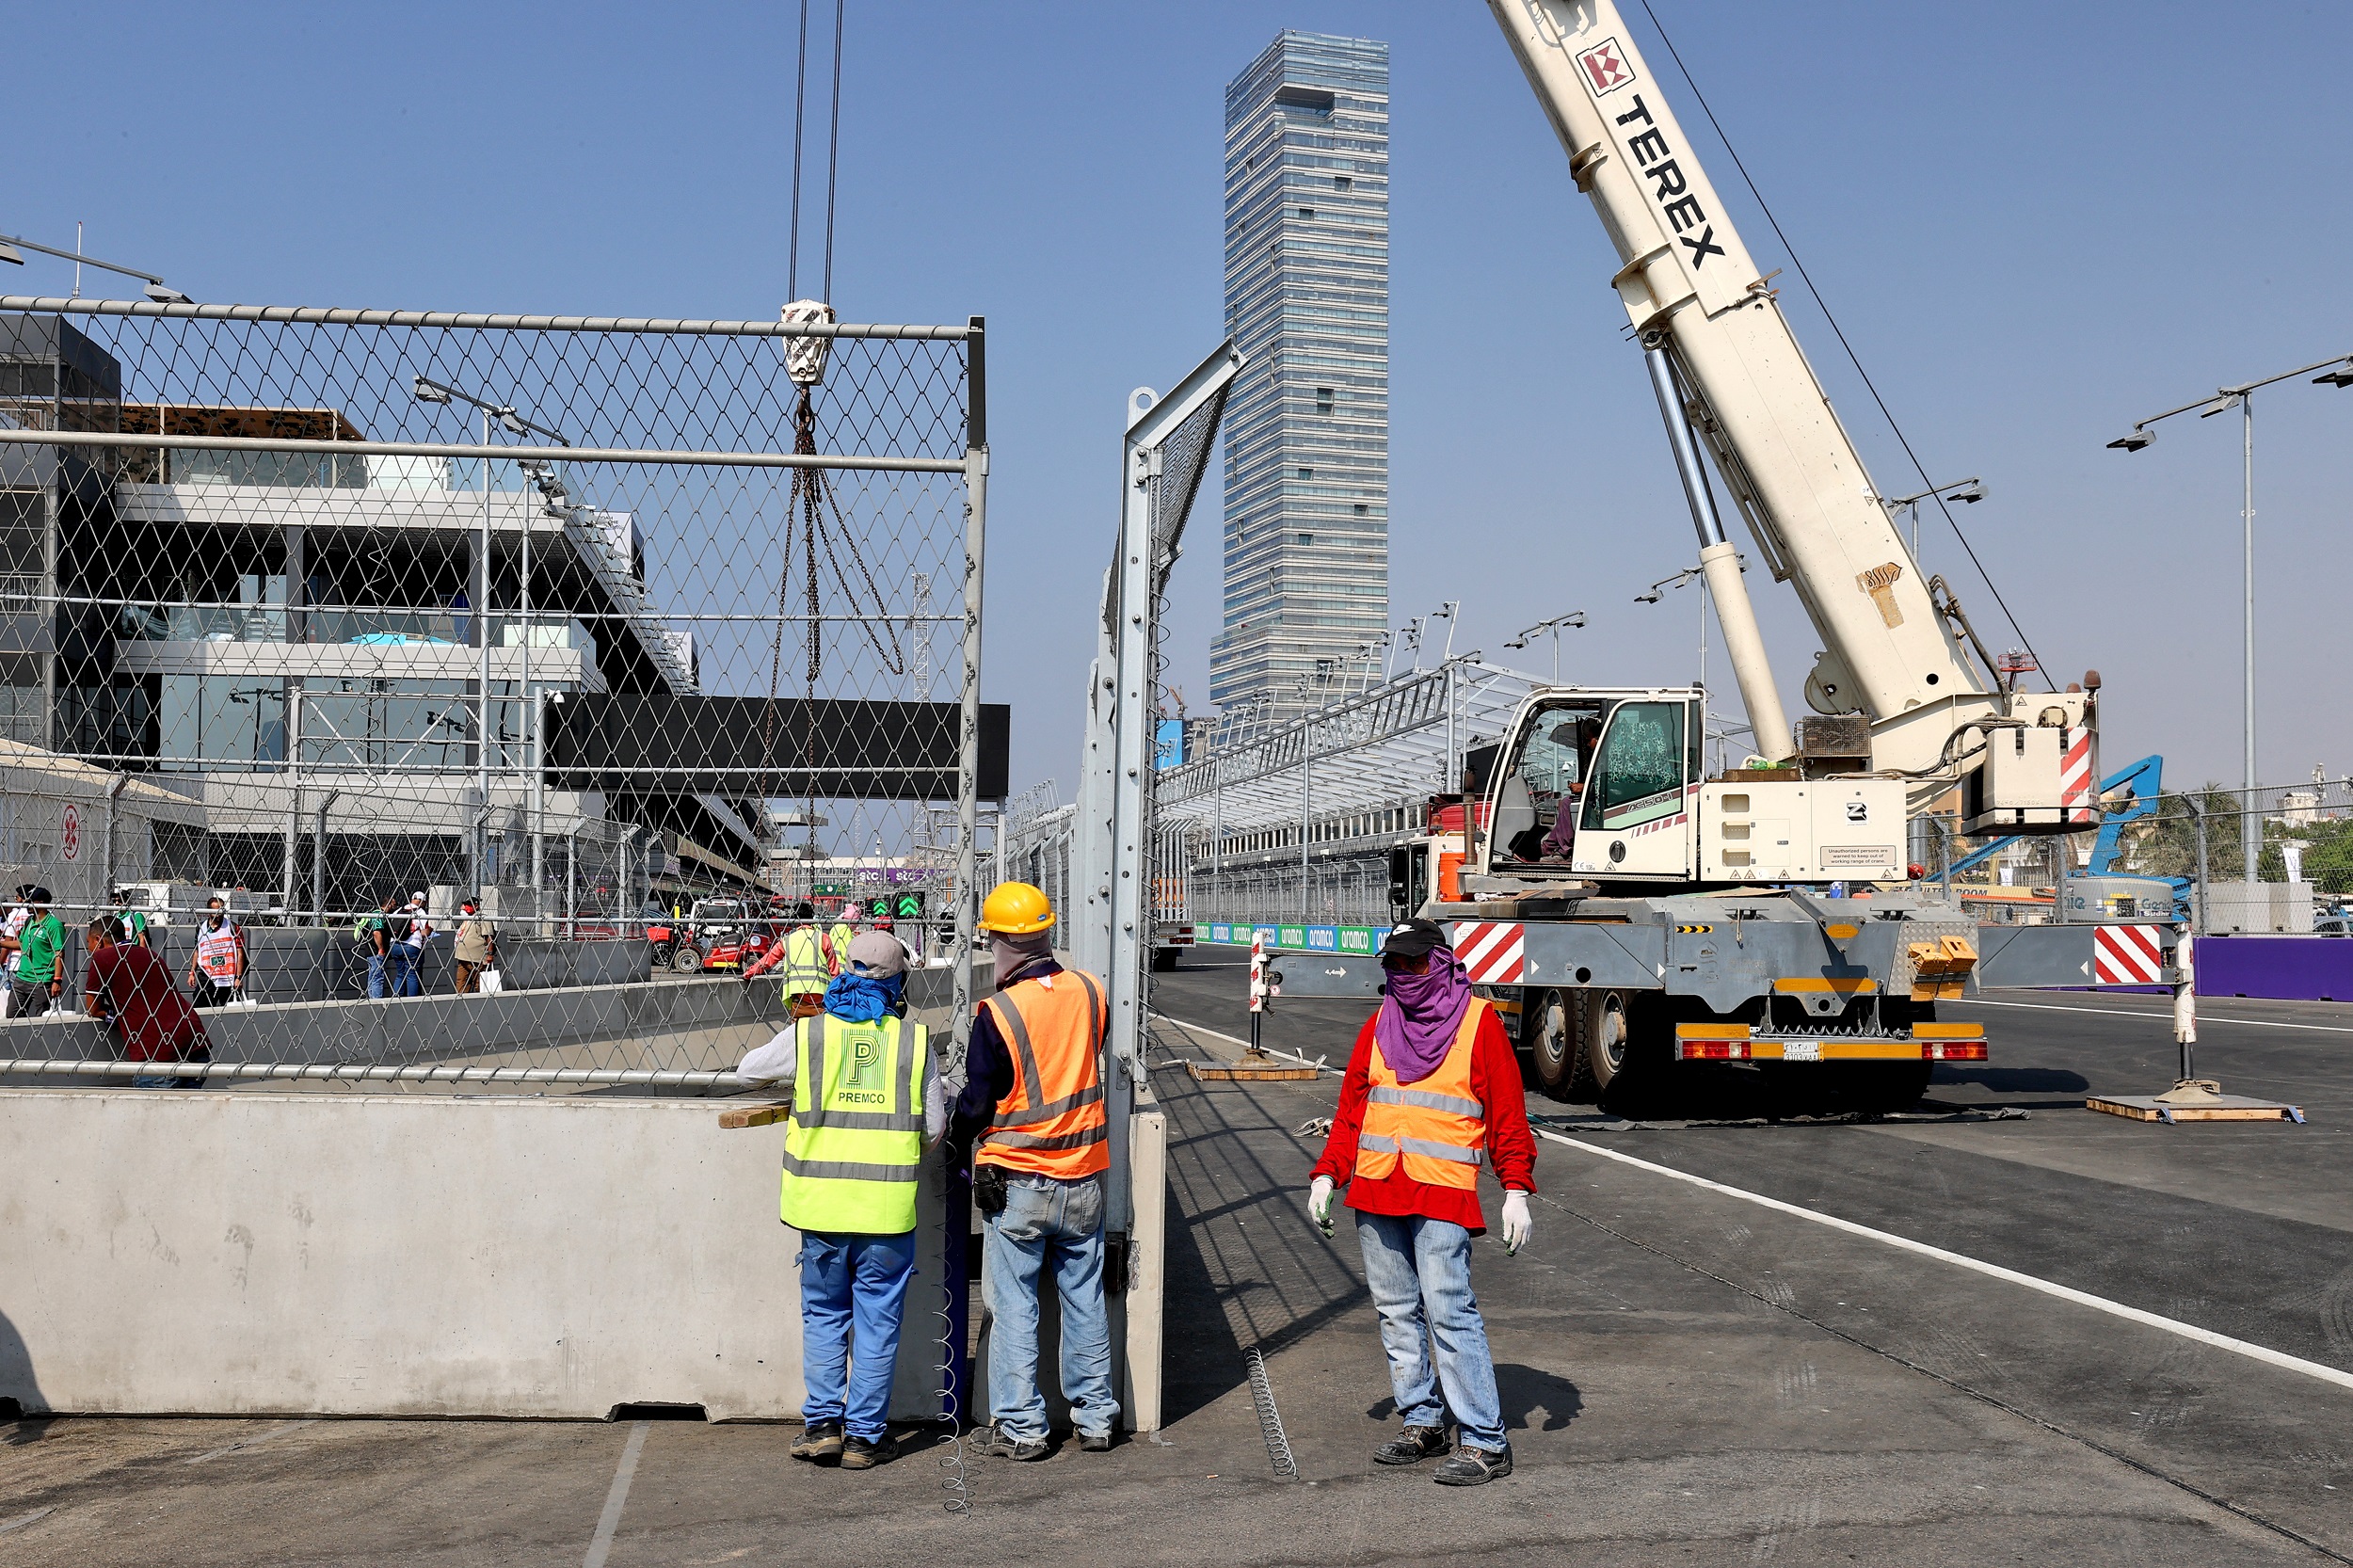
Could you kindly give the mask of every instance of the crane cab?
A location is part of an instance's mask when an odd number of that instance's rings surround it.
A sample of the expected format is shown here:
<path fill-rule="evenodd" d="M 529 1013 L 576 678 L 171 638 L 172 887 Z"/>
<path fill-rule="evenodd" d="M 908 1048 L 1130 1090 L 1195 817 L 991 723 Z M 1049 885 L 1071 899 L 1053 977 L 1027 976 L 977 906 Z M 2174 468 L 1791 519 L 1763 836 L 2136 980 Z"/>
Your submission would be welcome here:
<path fill-rule="evenodd" d="M 1798 768 L 1742 768 L 1708 779 L 1702 761 L 1705 694 L 1694 688 L 1547 688 L 1533 692 L 1523 704 L 1503 744 L 1471 758 L 1474 777 L 1482 772 L 1488 829 L 1466 858 L 1475 874 L 1509 880 L 1578 880 L 1663 887 L 1796 881 L 1898 880 L 1904 878 L 1905 790 L 1901 780 L 1855 776 L 1804 776 Z"/>

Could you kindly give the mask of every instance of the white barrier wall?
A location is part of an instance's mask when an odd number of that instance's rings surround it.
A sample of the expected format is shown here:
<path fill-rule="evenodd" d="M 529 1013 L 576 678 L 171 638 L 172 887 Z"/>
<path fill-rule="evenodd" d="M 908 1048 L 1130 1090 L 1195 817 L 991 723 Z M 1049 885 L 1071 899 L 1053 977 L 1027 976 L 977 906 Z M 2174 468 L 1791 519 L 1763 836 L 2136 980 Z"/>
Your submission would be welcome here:
<path fill-rule="evenodd" d="M 782 1127 L 721 1131 L 715 1101 L 124 1090 L 0 1090 L 0 1394 L 26 1411 L 600 1417 L 625 1402 L 702 1404 L 712 1419 L 793 1416 L 802 1398 L 796 1238 L 776 1218 Z M 922 1242 L 899 1358 L 893 1416 L 920 1419 L 936 1414 L 940 1202 L 928 1185 L 920 1207 Z"/>

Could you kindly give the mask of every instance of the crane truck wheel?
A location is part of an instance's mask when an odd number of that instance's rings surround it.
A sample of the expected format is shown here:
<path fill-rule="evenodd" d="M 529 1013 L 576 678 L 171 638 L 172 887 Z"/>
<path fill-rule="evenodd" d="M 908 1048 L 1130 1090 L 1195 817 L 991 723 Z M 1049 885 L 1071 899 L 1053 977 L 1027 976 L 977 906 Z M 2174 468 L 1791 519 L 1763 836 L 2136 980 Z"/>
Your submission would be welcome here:
<path fill-rule="evenodd" d="M 1579 993 L 1547 989 L 1529 993 L 1523 1016 L 1537 1079 L 1549 1098 L 1570 1103 L 1593 1103 L 1597 1092 L 1576 1019 L 1582 1004 Z"/>
<path fill-rule="evenodd" d="M 1581 1005 L 1572 1010 L 1579 1023 L 1577 1060 L 1583 1073 L 1589 1078 L 1593 1096 L 1596 1101 L 1625 1081 L 1634 1064 L 1627 997 L 1618 990 L 1595 990 L 1580 993 Z"/>
<path fill-rule="evenodd" d="M 672 959 L 672 967 L 677 972 L 689 974 L 698 972 L 703 967 L 703 956 L 698 947 L 690 942 L 679 944 Z"/>

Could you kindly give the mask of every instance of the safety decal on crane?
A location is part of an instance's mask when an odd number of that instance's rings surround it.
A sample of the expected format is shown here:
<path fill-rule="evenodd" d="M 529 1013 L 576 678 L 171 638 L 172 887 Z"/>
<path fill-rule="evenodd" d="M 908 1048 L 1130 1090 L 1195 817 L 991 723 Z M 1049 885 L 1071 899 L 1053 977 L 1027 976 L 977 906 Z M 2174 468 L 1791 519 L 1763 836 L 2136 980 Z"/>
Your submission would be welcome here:
<path fill-rule="evenodd" d="M 2096 792 L 2093 781 L 2092 735 L 2089 728 L 2072 731 L 2068 736 L 2061 771 L 2061 799 L 2070 824 L 2091 824 L 2096 818 Z"/>
<path fill-rule="evenodd" d="M 2094 927 L 2093 980 L 2096 984 L 2158 984 L 2164 961 L 2159 926 L 2153 924 L 2105 924 Z"/>
<path fill-rule="evenodd" d="M 1525 971 L 1525 925 L 1521 922 L 1462 920 L 1452 924 L 1452 947 L 1465 967 L 1468 980 L 1475 984 L 1518 984 Z"/>

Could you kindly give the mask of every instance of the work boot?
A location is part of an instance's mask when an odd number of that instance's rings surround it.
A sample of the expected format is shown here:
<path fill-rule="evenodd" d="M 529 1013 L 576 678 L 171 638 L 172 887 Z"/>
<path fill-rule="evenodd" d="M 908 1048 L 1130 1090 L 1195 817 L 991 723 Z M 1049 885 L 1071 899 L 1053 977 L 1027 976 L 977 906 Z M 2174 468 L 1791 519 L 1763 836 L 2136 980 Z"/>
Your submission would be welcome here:
<path fill-rule="evenodd" d="M 840 1467 L 845 1470 L 864 1470 L 890 1461 L 898 1456 L 899 1450 L 895 1438 L 887 1431 L 880 1436 L 871 1440 L 853 1434 L 847 1437 L 840 1451 Z"/>
<path fill-rule="evenodd" d="M 843 1426 L 840 1420 L 822 1420 L 806 1424 L 803 1435 L 790 1447 L 791 1458 L 819 1464 L 833 1464 L 840 1461 L 844 1451 Z"/>
<path fill-rule="evenodd" d="M 1045 1439 L 1019 1439 L 1012 1437 L 992 1424 L 981 1450 L 984 1454 L 994 1455 L 1026 1463 L 1042 1461 L 1048 1457 L 1048 1446 Z"/>
<path fill-rule="evenodd" d="M 1080 1433 L 1080 1448 L 1086 1452 L 1104 1452 L 1112 1448 L 1113 1441 L 1112 1435 L 1109 1431 L 1099 1433 Z"/>
<path fill-rule="evenodd" d="M 1448 1452 L 1449 1429 L 1442 1425 L 1427 1426 L 1406 1425 L 1400 1435 L 1376 1448 L 1373 1456 L 1376 1463 L 1386 1465 L 1400 1466 L 1417 1464 L 1425 1459 Z"/>
<path fill-rule="evenodd" d="M 1475 1486 L 1512 1474 L 1513 1457 L 1508 1445 L 1499 1450 L 1489 1450 L 1464 1444 L 1457 1447 L 1453 1454 L 1433 1471 L 1433 1479 L 1437 1484 L 1450 1486 Z"/>

